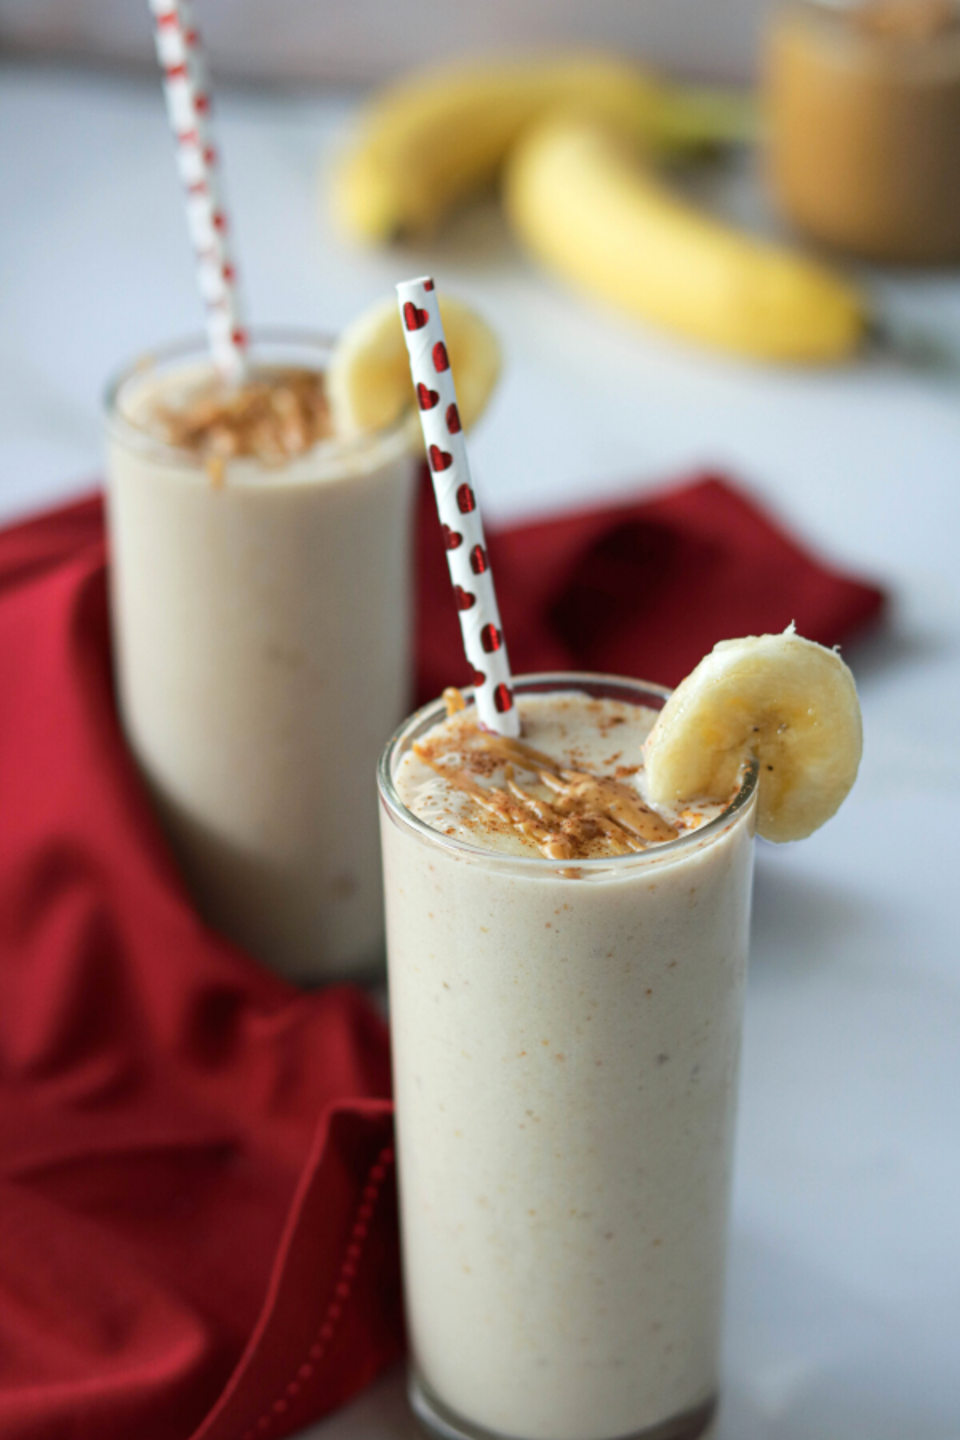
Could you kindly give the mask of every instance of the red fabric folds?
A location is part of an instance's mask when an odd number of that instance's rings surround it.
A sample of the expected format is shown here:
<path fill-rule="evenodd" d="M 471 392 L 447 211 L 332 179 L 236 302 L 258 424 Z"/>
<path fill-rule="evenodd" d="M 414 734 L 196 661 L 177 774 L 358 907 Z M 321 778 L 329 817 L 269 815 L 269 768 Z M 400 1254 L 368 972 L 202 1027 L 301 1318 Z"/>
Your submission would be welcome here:
<path fill-rule="evenodd" d="M 304 994 L 263 970 L 201 924 L 189 904 L 124 746 L 112 700 L 101 505 L 95 497 L 0 533 L 0 1440 L 281 1440 L 346 1399 L 400 1352 L 402 1343 L 386 1029 L 368 1001 L 349 987 Z M 595 668 L 673 683 L 720 637 L 797 625 L 801 632 L 832 645 L 866 623 L 882 607 L 880 592 L 823 568 L 723 481 L 707 479 L 633 503 L 491 534 L 489 546 L 514 668 Z M 425 478 L 418 520 L 418 690 L 423 699 L 466 676 L 439 529 Z"/>
<path fill-rule="evenodd" d="M 222 1440 L 240 1440 L 252 1426 L 263 1440 L 290 1433 L 344 1400 L 396 1355 L 402 1347 L 386 1029 L 363 996 L 345 987 L 306 996 L 269 974 L 201 925 L 189 905 L 125 749 L 112 703 L 100 506 L 91 500 L 0 535 L 0 1425 L 2 1440 Z"/>
<path fill-rule="evenodd" d="M 720 639 L 782 630 L 793 620 L 803 636 L 831 646 L 852 637 L 881 614 L 885 597 L 878 588 L 842 574 L 814 558 L 745 495 L 720 477 L 706 476 L 689 483 L 604 508 L 585 510 L 489 533 L 488 549 L 514 673 L 571 669 L 623 675 L 675 686 Z M 418 695 L 422 703 L 452 683 L 470 683 L 461 650 L 457 614 L 448 601 L 449 581 L 433 499 L 424 485 L 418 515 L 419 565 Z"/>

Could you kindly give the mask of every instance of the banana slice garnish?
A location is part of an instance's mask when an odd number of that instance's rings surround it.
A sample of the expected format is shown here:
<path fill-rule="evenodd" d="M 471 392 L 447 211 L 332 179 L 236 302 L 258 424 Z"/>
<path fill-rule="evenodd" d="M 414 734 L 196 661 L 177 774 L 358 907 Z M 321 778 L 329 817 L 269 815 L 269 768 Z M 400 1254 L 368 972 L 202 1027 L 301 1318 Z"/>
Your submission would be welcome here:
<path fill-rule="evenodd" d="M 852 673 L 836 652 L 797 635 L 792 625 L 784 633 L 721 642 L 671 694 L 645 744 L 645 759 L 649 797 L 656 803 L 730 798 L 744 763 L 753 756 L 759 766 L 757 831 L 767 839 L 778 842 L 801 839 L 813 832 L 836 812 L 855 782 L 862 751 L 861 712 Z"/>
<path fill-rule="evenodd" d="M 332 352 L 326 374 L 327 396 L 336 433 L 344 436 L 369 433 L 389 427 L 416 403 L 397 301 L 391 297 L 369 308 L 343 330 Z M 472 308 L 446 295 L 439 302 L 453 375 L 456 383 L 460 420 L 467 430 L 483 412 L 499 376 L 501 362 L 500 347 L 493 330 Z"/>

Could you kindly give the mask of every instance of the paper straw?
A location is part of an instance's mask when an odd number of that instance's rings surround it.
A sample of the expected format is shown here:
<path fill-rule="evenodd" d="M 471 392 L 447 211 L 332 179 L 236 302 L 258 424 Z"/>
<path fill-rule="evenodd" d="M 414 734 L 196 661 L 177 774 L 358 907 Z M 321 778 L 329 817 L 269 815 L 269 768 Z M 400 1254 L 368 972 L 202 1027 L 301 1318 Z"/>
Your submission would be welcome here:
<path fill-rule="evenodd" d="M 467 659 L 471 666 L 479 722 L 488 730 L 514 738 L 520 734 L 519 717 L 514 703 L 510 669 L 484 537 L 481 515 L 471 478 L 434 281 L 427 276 L 397 285 L 400 311 L 427 453 Z"/>
<path fill-rule="evenodd" d="M 238 295 L 235 268 L 230 254 L 228 221 L 220 189 L 217 155 L 210 124 L 210 101 L 201 42 L 188 0 L 149 0 L 155 23 L 156 48 L 162 74 L 169 119 L 177 144 L 178 169 L 185 189 L 188 226 L 196 257 L 198 283 L 206 308 L 206 328 L 213 361 L 224 379 L 233 384 L 244 378 L 247 340 Z"/>

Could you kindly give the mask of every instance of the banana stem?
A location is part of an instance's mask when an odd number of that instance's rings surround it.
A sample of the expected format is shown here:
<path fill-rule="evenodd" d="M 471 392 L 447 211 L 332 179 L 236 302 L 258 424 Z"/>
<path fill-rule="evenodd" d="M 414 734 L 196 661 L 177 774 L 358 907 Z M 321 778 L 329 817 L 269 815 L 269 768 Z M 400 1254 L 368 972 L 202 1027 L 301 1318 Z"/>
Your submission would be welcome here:
<path fill-rule="evenodd" d="M 683 153 L 726 146 L 753 143 L 758 137 L 760 125 L 758 104 L 754 93 L 724 88 L 676 85 L 665 88 L 659 104 L 657 119 L 658 138 L 665 149 Z"/>

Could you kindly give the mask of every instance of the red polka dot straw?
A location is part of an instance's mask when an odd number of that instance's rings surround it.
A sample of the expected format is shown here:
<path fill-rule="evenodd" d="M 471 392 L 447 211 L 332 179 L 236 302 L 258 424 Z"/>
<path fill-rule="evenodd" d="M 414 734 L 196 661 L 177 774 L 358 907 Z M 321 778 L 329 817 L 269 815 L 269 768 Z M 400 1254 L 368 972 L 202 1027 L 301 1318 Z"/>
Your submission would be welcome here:
<path fill-rule="evenodd" d="M 514 738 L 520 734 L 519 717 L 514 703 L 510 669 L 485 542 L 480 511 L 470 475 L 467 454 L 434 283 L 428 276 L 397 285 L 401 316 L 421 422 L 467 659 L 471 665 L 479 722 L 488 730 Z"/>
<path fill-rule="evenodd" d="M 242 319 L 235 269 L 230 252 L 229 226 L 220 188 L 217 157 L 210 124 L 210 94 L 206 78 L 202 45 L 188 0 L 149 0 L 155 23 L 156 48 L 164 85 L 169 119 L 176 140 L 178 169 L 183 183 L 189 232 L 195 251 L 199 287 L 206 307 L 206 327 L 212 357 L 223 378 L 233 383 L 242 379 L 245 368 L 246 334 Z"/>

